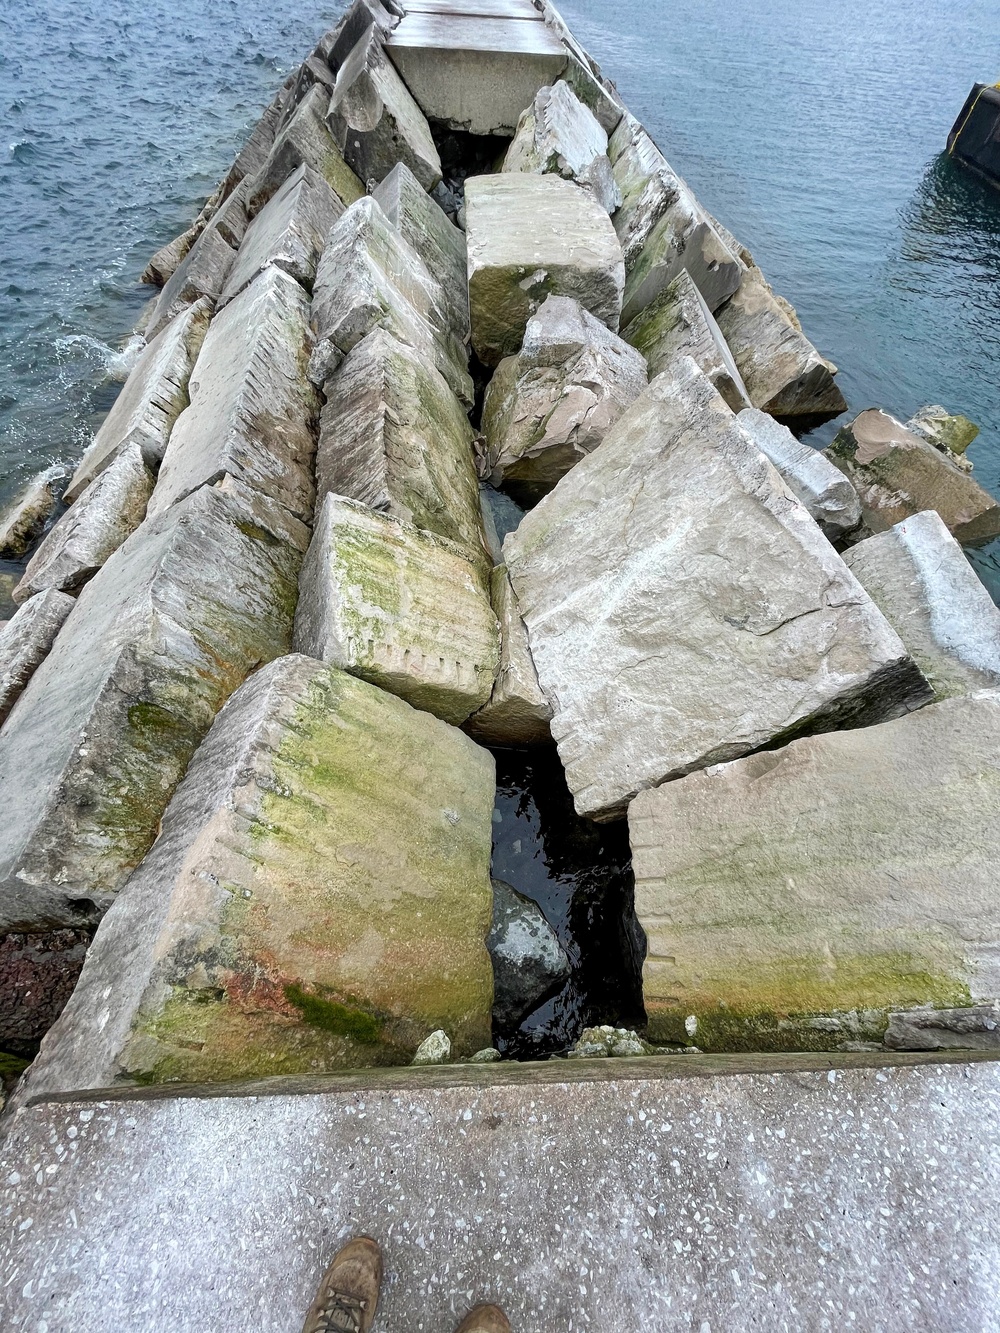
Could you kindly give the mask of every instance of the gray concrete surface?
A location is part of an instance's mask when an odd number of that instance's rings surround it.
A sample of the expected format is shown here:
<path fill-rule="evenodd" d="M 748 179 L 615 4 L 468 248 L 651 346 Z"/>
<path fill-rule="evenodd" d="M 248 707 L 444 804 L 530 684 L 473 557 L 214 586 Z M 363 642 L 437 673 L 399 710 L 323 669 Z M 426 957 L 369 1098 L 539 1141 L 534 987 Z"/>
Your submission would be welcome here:
<path fill-rule="evenodd" d="M 212 1333 L 233 1330 L 297 1333 L 320 1272 L 342 1237 L 368 1230 L 385 1246 L 387 1272 L 376 1333 L 448 1333 L 473 1300 L 496 1299 L 506 1306 L 516 1333 L 589 1330 L 736 1333 L 752 1330 L 979 1333 L 1000 1329 L 1000 1065 L 991 1062 L 931 1063 L 924 1057 L 840 1056 L 807 1071 L 801 1058 L 673 1057 L 528 1066 L 442 1067 L 250 1087 L 237 1096 L 125 1092 L 30 1106 L 16 1113 L 0 1151 L 0 1326 L 37 1333 Z"/>

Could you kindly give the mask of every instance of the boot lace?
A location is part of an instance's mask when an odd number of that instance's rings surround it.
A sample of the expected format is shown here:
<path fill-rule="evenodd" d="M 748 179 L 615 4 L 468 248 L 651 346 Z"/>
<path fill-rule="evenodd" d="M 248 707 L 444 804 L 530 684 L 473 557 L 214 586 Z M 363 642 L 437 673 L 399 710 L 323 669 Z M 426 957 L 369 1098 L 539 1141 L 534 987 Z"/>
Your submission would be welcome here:
<path fill-rule="evenodd" d="M 366 1302 L 343 1292 L 331 1292 L 318 1314 L 315 1329 L 316 1333 L 360 1333 Z"/>

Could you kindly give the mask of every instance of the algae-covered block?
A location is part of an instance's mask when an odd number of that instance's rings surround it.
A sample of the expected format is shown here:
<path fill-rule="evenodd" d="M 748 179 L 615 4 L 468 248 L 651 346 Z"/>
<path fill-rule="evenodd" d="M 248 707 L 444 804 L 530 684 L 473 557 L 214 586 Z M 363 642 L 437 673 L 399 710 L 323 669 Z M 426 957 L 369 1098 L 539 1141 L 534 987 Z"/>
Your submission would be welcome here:
<path fill-rule="evenodd" d="M 329 91 L 319 83 L 312 87 L 277 133 L 266 159 L 256 174 L 248 196 L 248 203 L 252 214 L 259 211 L 298 167 L 305 163 L 325 179 L 345 207 L 365 195 L 365 186 L 346 163 L 330 132 L 325 119 L 329 104 Z"/>
<path fill-rule="evenodd" d="M 32 678 L 0 734 L 0 777 L 6 806 L 0 832 L 0 932 L 94 924 L 155 837 L 158 820 L 191 755 L 222 703 L 257 665 L 289 650 L 297 574 L 309 532 L 280 507 L 228 480 L 220 487 L 204 487 L 168 510 L 145 521 L 87 584 L 50 652 Z"/>
<path fill-rule="evenodd" d="M 471 178 L 466 182 L 466 221 L 473 347 L 483 362 L 491 366 L 519 350 L 527 321 L 550 294 L 572 297 L 611 329 L 617 332 L 625 274 L 620 246 L 607 213 L 588 192 L 552 174 L 505 173 Z"/>
<path fill-rule="evenodd" d="M 960 1008 L 1000 998 L 1000 908 L 996 892 L 995 850 L 1000 840 L 1000 695 L 982 695 L 942 702 L 882 726 L 800 739 L 780 750 L 747 757 L 638 795 L 629 810 L 638 915 L 649 941 L 643 976 L 650 1039 L 692 1041 L 704 1049 L 835 1049 L 852 1040 L 881 1040 L 891 1012 L 919 1007 Z"/>
<path fill-rule="evenodd" d="M 262 669 L 227 703 L 195 756 L 164 817 L 162 834 L 99 929 L 74 996 L 51 1033 L 33 1075 L 33 1091 L 104 1086 L 124 1080 L 199 1082 L 407 1062 L 432 1030 L 445 1028 L 458 1055 L 468 1055 L 489 1043 L 493 972 L 484 942 L 491 920 L 490 864 L 495 778 L 493 758 L 459 731 L 363 681 L 306 657 L 289 655 Z"/>
<path fill-rule="evenodd" d="M 458 545 L 337 495 L 327 495 L 317 518 L 313 539 L 302 570 L 294 640 L 296 650 L 340 667 L 406 699 L 409 703 L 457 725 L 488 701 L 499 662 L 497 622 L 486 593 L 480 566 Z"/>
<path fill-rule="evenodd" d="M 500 654 L 499 667 L 491 696 L 486 704 L 467 721 L 466 731 L 484 744 L 511 745 L 541 744 L 551 741 L 550 724 L 552 710 L 540 687 L 531 654 L 526 630 L 506 568 L 500 565 L 491 572 L 491 602 L 500 627 Z"/>
<path fill-rule="evenodd" d="M 579 100 L 567 82 L 561 80 L 554 85 L 540 89 L 531 106 L 522 114 L 513 140 L 504 159 L 503 171 L 554 173 L 589 190 L 608 213 L 612 215 L 622 202 L 607 153 L 608 136 L 590 109 Z"/>

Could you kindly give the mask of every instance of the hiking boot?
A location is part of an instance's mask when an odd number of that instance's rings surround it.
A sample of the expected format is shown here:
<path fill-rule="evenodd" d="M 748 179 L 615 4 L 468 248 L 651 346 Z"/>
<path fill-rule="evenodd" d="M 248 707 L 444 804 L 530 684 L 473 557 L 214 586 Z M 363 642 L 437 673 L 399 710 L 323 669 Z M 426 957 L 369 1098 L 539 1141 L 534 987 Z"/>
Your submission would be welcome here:
<path fill-rule="evenodd" d="M 375 1241 L 365 1236 L 352 1239 L 335 1256 L 322 1280 L 316 1297 L 306 1317 L 302 1333 L 369 1333 L 374 1319 L 383 1272 L 382 1255 Z"/>
<path fill-rule="evenodd" d="M 455 1333 L 511 1333 L 510 1325 L 503 1311 L 497 1306 L 493 1304 L 477 1304 L 465 1317 L 455 1331 Z"/>

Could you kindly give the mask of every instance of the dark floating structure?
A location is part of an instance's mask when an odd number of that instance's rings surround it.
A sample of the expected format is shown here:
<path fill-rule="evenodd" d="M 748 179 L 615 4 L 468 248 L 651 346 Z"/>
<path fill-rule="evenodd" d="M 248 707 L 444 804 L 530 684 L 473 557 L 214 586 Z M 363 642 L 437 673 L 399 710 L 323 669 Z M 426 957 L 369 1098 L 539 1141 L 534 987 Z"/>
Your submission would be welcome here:
<path fill-rule="evenodd" d="M 1000 185 L 1000 84 L 991 85 L 975 83 L 948 137 L 947 150 L 949 154 L 995 185 Z"/>

